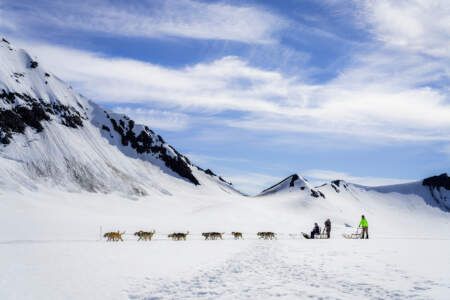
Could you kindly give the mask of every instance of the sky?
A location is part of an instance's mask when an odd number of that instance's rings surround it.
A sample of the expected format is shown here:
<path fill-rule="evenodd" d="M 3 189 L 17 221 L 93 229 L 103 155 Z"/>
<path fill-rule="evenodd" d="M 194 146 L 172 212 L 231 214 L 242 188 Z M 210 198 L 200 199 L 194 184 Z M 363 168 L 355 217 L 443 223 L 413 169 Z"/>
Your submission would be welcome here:
<path fill-rule="evenodd" d="M 245 1 L 142 0 L 138 1 L 98 0 L 86 1 L 0 0 L 0 33 L 16 45 L 25 49 L 48 69 L 90 99 L 113 111 L 124 113 L 141 123 L 148 125 L 164 137 L 166 141 L 201 167 L 211 169 L 233 183 L 239 190 L 254 194 L 294 173 L 302 175 L 315 184 L 334 179 L 342 179 L 367 186 L 403 183 L 450 171 L 450 2 L 446 0 L 323 0 Z"/>

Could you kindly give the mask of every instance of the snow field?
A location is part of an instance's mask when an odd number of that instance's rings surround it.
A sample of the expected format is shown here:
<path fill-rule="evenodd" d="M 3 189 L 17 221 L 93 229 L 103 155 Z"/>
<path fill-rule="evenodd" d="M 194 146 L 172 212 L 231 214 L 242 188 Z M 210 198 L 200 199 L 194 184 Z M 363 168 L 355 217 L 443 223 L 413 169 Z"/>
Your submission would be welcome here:
<path fill-rule="evenodd" d="M 383 194 L 355 189 L 350 195 L 344 193 L 318 200 L 290 193 L 277 196 L 249 198 L 238 196 L 220 196 L 212 194 L 179 194 L 145 197 L 133 200 L 114 194 L 72 193 L 41 188 L 39 193 L 24 191 L 20 194 L 0 190 L 0 267 L 0 299 L 191 299 L 195 298 L 216 299 L 267 299 L 280 297 L 286 299 L 447 299 L 450 291 L 450 228 L 448 214 L 426 205 L 421 198 L 394 193 Z M 328 240 L 305 240 L 297 237 L 300 232 L 310 230 L 314 221 L 323 222 L 327 216 L 332 218 L 332 238 Z M 340 235 L 356 230 L 344 224 L 357 225 L 361 211 L 368 215 L 370 240 L 346 240 Z M 106 242 L 100 237 L 100 225 L 104 231 L 126 231 L 125 242 Z M 157 230 L 153 241 L 137 242 L 133 234 L 136 230 Z M 224 240 L 204 241 L 200 234 L 209 231 L 225 232 Z M 171 232 L 185 232 L 189 230 L 188 241 L 170 241 L 164 234 Z M 278 240 L 257 240 L 257 231 L 273 231 L 279 233 Z M 244 240 L 232 240 L 231 231 L 244 231 Z"/>
<path fill-rule="evenodd" d="M 450 289 L 450 240 L 403 240 L 399 239 L 359 240 L 333 240 L 240 240 L 207 241 L 191 240 L 178 242 L 162 240 L 147 242 L 126 241 L 122 243 L 61 241 L 57 242 L 1 242 L 0 247 L 0 262 L 2 269 L 0 276 L 0 299 L 192 299 L 196 298 L 213 299 L 268 299 L 273 298 L 300 299 L 447 299 Z"/>

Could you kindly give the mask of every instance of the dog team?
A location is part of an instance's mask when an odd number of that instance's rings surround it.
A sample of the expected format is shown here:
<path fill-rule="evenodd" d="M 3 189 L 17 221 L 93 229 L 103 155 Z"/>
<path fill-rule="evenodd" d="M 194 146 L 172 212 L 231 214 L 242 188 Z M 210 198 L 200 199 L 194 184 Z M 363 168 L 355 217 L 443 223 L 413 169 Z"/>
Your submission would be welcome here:
<path fill-rule="evenodd" d="M 151 241 L 153 236 L 157 231 L 153 230 L 149 232 L 143 231 L 134 232 L 134 235 L 138 237 L 138 241 L 142 240 L 145 241 Z M 116 231 L 118 232 L 107 232 L 102 236 L 108 240 L 106 241 L 123 241 L 122 235 L 126 232 L 122 232 Z M 206 240 L 212 240 L 223 239 L 224 232 L 220 233 L 221 232 L 203 232 L 202 235 Z M 178 241 L 181 240 L 186 240 L 187 236 L 189 235 L 189 231 L 185 233 L 174 233 L 168 234 L 168 238 Z M 276 239 L 276 233 L 272 232 L 258 232 L 256 236 L 260 239 Z M 231 232 L 232 236 L 236 239 L 243 239 L 243 232 Z"/>

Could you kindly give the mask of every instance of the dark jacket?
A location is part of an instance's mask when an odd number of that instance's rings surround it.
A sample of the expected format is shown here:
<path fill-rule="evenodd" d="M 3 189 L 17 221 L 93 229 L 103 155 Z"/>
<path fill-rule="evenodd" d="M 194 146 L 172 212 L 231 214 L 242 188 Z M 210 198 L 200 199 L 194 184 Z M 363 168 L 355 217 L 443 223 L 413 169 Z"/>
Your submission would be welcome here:
<path fill-rule="evenodd" d="M 330 228 L 331 228 L 331 221 L 330 220 L 326 220 L 324 224 L 325 224 L 325 227 Z"/>
<path fill-rule="evenodd" d="M 315 233 L 320 233 L 320 229 L 318 225 L 314 227 L 312 232 Z"/>

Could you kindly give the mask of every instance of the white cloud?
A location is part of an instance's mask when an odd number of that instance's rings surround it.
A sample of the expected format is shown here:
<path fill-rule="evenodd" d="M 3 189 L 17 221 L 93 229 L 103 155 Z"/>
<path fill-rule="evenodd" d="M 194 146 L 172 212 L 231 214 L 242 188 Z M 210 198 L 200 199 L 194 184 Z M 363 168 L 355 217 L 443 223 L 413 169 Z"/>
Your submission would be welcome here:
<path fill-rule="evenodd" d="M 210 113 L 233 110 L 245 113 L 238 118 L 229 118 L 224 121 L 227 126 L 259 130 L 267 130 L 285 132 L 308 132 L 320 134 L 335 134 L 375 140 L 450 141 L 450 116 L 449 94 L 444 90 L 422 85 L 428 74 L 440 74 L 444 72 L 441 65 L 419 59 L 397 55 L 391 57 L 385 53 L 377 53 L 355 60 L 354 64 L 330 82 L 319 85 L 307 84 L 294 77 L 289 77 L 277 71 L 270 71 L 251 66 L 240 57 L 225 57 L 209 63 L 202 63 L 179 69 L 175 69 L 129 59 L 104 57 L 100 54 L 48 45 L 24 43 L 33 55 L 37 55 L 42 64 L 73 84 L 80 91 L 96 101 L 145 103 L 154 102 L 188 113 L 192 111 Z M 414 66 L 423 61 L 421 67 Z"/>
<path fill-rule="evenodd" d="M 368 186 L 377 186 L 399 184 L 406 183 L 415 181 L 418 179 L 402 179 L 394 178 L 372 177 L 363 177 L 353 176 L 344 172 L 340 172 L 329 170 L 314 169 L 305 171 L 302 175 L 318 180 L 326 181 L 337 180 L 337 179 L 344 180 L 351 183 L 363 185 Z"/>
<path fill-rule="evenodd" d="M 450 62 L 446 56 L 439 54 L 448 44 L 444 38 L 450 34 L 450 26 L 442 26 L 450 16 L 450 12 L 437 0 L 433 6 L 421 1 L 413 1 L 410 6 L 403 1 L 365 1 L 358 12 L 364 18 L 365 24 L 380 41 L 353 55 L 347 67 L 331 80 L 320 84 L 310 84 L 306 78 L 287 75 L 277 71 L 264 69 L 250 65 L 245 58 L 229 56 L 206 63 L 200 63 L 176 69 L 130 59 L 106 57 L 102 54 L 28 42 L 22 42 L 33 54 L 37 54 L 43 64 L 95 101 L 145 103 L 156 102 L 172 111 L 188 114 L 192 111 L 209 114 L 231 110 L 241 112 L 233 116 L 221 119 L 222 123 L 230 127 L 254 130 L 281 132 L 306 132 L 324 136 L 334 135 L 375 142 L 398 141 L 450 141 L 450 95 L 447 87 L 450 82 Z M 171 19 L 173 24 L 183 24 L 184 17 L 175 12 L 186 6 L 186 14 L 206 14 L 193 19 L 208 23 L 211 14 L 205 12 L 215 11 L 217 5 L 228 15 L 229 10 L 262 11 L 258 8 L 228 6 L 224 4 L 209 4 L 187 1 L 175 2 L 169 1 L 160 8 L 162 24 Z M 138 13 L 138 7 L 133 6 L 122 12 L 91 12 L 91 14 L 107 14 L 103 17 L 93 16 L 94 21 L 108 27 L 112 19 L 109 14 L 125 19 L 130 12 Z M 393 18 L 398 15 L 400 21 L 404 19 L 418 24 L 404 27 L 396 20 L 383 19 L 383 13 Z M 402 38 L 415 45 L 405 46 L 392 43 Z M 291 53 L 301 63 L 303 53 Z M 421 9 L 436 17 L 435 24 Z M 69 18 L 68 24 L 79 22 L 78 18 Z M 230 36 L 241 36 L 230 29 Z M 82 5 L 77 10 L 83 11 L 88 9 Z M 57 6 L 66 5 L 77 6 L 60 2 Z M 188 125 L 178 120 L 184 126 L 171 128 L 181 128 Z M 100 7 L 107 2 L 100 1 Z M 190 25 L 180 27 L 190 29 Z M 289 53 L 285 48 L 281 53 Z"/>
<path fill-rule="evenodd" d="M 286 86 L 289 82 L 282 77 L 279 73 L 251 67 L 244 61 L 236 57 L 226 57 L 207 64 L 199 64 L 181 69 L 173 69 L 129 59 L 111 58 L 104 57 L 100 54 L 47 45 L 26 44 L 44 65 L 66 80 L 78 86 L 82 92 L 95 99 L 113 102 L 146 102 L 150 100 L 179 105 L 186 108 L 203 108 L 211 111 L 227 109 L 272 111 L 278 109 L 277 105 L 269 98 L 282 96 L 289 91 Z"/>
<path fill-rule="evenodd" d="M 361 1 L 363 10 L 361 16 L 368 22 L 369 28 L 375 36 L 378 39 L 388 46 L 401 48 L 406 51 L 422 53 L 438 57 L 450 57 L 450 45 L 448 41 L 450 38 L 450 6 L 448 0 L 381 0 L 373 1 L 371 0 Z"/>
<path fill-rule="evenodd" d="M 210 3 L 187 0 L 170 0 L 126 2 L 126 6 L 116 1 L 98 0 L 85 2 L 57 1 L 41 1 L 38 6 L 32 1 L 15 2 L 4 6 L 5 17 L 25 27 L 31 27 L 35 25 L 52 25 L 59 29 L 64 28 L 101 32 L 113 35 L 133 36 L 150 38 L 171 37 L 181 37 L 199 39 L 212 39 L 237 41 L 247 43 L 268 43 L 273 42 L 273 34 L 285 25 L 281 19 L 268 11 L 258 7 L 232 5 L 224 3 Z"/>
<path fill-rule="evenodd" d="M 144 124 L 153 128 L 174 131 L 186 129 L 189 125 L 190 121 L 190 117 L 185 114 L 168 111 L 157 110 L 155 109 L 133 108 L 125 106 L 118 106 L 113 108 L 114 112 L 125 114 L 129 116 L 139 124 Z"/>

